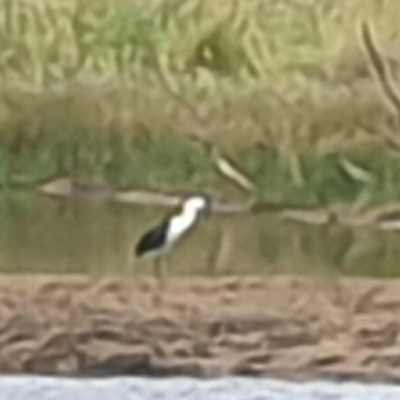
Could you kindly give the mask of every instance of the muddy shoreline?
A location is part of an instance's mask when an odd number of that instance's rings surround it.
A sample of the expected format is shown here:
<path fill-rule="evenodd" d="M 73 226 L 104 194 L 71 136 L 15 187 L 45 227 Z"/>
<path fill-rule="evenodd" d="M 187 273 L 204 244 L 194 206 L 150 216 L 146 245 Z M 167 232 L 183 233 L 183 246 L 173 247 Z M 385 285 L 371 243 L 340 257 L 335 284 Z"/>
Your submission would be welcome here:
<path fill-rule="evenodd" d="M 164 294 L 157 304 L 154 300 L 154 283 L 151 279 L 117 278 L 93 278 L 82 276 L 0 275 L 0 373 L 60 374 L 69 376 L 110 375 L 120 374 L 161 376 L 178 375 L 209 377 L 225 375 L 276 376 L 294 379 L 320 378 L 400 381 L 400 279 L 384 280 L 352 278 L 277 276 L 272 277 L 172 279 L 168 281 Z"/>

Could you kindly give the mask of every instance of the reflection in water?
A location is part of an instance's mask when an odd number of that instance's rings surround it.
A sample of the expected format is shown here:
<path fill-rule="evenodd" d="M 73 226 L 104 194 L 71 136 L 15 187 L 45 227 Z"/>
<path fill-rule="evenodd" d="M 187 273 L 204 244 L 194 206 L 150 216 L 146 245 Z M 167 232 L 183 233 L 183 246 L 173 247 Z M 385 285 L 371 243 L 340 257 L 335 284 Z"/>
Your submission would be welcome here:
<path fill-rule="evenodd" d="M 349 274 L 365 274 L 379 276 L 395 276 L 400 272 L 397 261 L 400 256 L 399 233 L 378 231 L 369 227 L 353 228 L 335 226 L 308 226 L 297 223 L 281 221 L 278 217 L 267 213 L 254 215 L 215 215 L 182 243 L 168 259 L 169 272 L 176 274 L 208 274 L 282 272 L 326 272 L 331 271 Z M 135 261 L 133 253 L 133 246 L 141 232 L 159 220 L 166 211 L 161 208 L 120 205 L 103 202 L 83 201 L 70 203 L 19 192 L 0 196 L 0 271 L 47 272 L 85 272 L 96 274 L 108 272 L 134 274 L 151 273 L 151 266 L 145 261 Z"/>

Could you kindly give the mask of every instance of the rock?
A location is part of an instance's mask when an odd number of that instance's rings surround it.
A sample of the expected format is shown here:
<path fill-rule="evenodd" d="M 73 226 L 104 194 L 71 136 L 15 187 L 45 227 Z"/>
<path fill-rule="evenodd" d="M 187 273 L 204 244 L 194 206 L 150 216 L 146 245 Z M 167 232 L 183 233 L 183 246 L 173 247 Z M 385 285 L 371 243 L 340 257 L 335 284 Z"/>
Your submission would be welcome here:
<path fill-rule="evenodd" d="M 3 323 L 0 327 L 0 348 L 4 346 L 8 346 L 14 343 L 22 341 L 31 340 L 38 338 L 43 329 L 43 325 L 38 318 L 36 318 L 28 314 L 17 314 L 12 317 Z"/>
<path fill-rule="evenodd" d="M 182 358 L 188 358 L 194 355 L 193 347 L 193 342 L 189 340 L 185 339 L 180 339 L 180 340 L 170 343 L 164 347 L 164 353 L 171 357 Z"/>
<path fill-rule="evenodd" d="M 130 345 L 123 343 L 113 341 L 94 339 L 92 339 L 84 343 L 75 343 L 75 350 L 81 359 L 85 369 L 95 367 L 120 368 L 129 369 L 133 371 L 136 369 L 140 370 L 143 366 L 147 367 L 150 361 L 151 354 L 151 350 L 149 346 L 142 346 Z"/>
<path fill-rule="evenodd" d="M 276 326 L 272 329 L 267 332 L 267 337 L 268 343 L 270 348 L 274 349 L 279 348 L 284 348 L 307 345 L 310 345 L 318 343 L 320 339 L 318 332 L 312 332 L 306 324 L 302 323 L 296 323 L 292 321 L 286 321 Z"/>
<path fill-rule="evenodd" d="M 156 338 L 159 340 L 170 342 L 183 338 L 187 338 L 192 336 L 184 327 L 176 321 L 170 318 L 164 317 L 158 317 L 143 321 L 142 330 L 143 335 L 150 338 Z"/>
<path fill-rule="evenodd" d="M 71 306 L 72 299 L 71 288 L 59 281 L 52 282 L 48 282 L 40 287 L 33 297 L 32 302 L 37 306 L 44 309 L 49 308 L 49 305 L 56 309 L 62 310 L 69 309 Z"/>
<path fill-rule="evenodd" d="M 251 376 L 251 377 L 264 375 L 266 373 L 266 369 L 264 364 L 241 362 L 242 363 L 238 363 L 238 365 L 233 368 L 232 373 L 232 374 L 240 376 Z"/>
<path fill-rule="evenodd" d="M 400 311 L 400 296 L 397 290 L 395 293 L 389 292 L 384 292 L 375 298 L 372 306 L 374 311 L 380 312 L 384 312 L 399 313 Z"/>
<path fill-rule="evenodd" d="M 244 355 L 239 359 L 237 363 L 232 370 L 232 373 L 238 375 L 243 375 L 258 376 L 264 374 L 268 365 L 273 359 L 273 354 L 267 350 L 262 351 L 256 351 L 250 352 Z"/>
<path fill-rule="evenodd" d="M 295 373 L 306 372 L 314 369 L 313 366 L 313 361 L 315 353 L 315 349 L 314 346 L 305 345 L 303 346 L 299 346 L 287 348 L 282 348 L 270 351 L 272 356 L 268 364 L 266 364 L 266 371 L 286 371 L 292 374 Z"/>
<path fill-rule="evenodd" d="M 375 359 L 378 365 L 385 367 L 396 368 L 400 367 L 400 349 L 398 348 L 387 348 L 389 349 L 384 349 L 379 352 L 376 356 Z"/>
<path fill-rule="evenodd" d="M 399 329 L 397 321 L 386 317 L 370 316 L 358 316 L 354 318 L 354 327 L 351 333 L 356 346 L 376 348 L 387 347 L 391 346 L 395 344 Z"/>
<path fill-rule="evenodd" d="M 0 297 L 0 372 L 20 373 L 25 372 L 38 373 L 88 375 L 169 375 L 216 376 L 226 374 L 317 378 L 400 379 L 399 292 L 400 280 L 383 281 L 352 279 L 341 279 L 339 294 L 334 296 L 327 291 L 329 283 L 321 288 L 314 279 L 304 278 L 294 288 L 288 284 L 287 276 L 265 281 L 259 290 L 258 279 L 253 277 L 255 288 L 251 289 L 249 284 L 244 284 L 238 289 L 235 282 L 201 279 L 199 285 L 202 289 L 195 293 L 191 288 L 198 279 L 191 278 L 186 281 L 169 282 L 168 300 L 159 308 L 148 306 L 147 297 L 140 289 L 140 281 L 130 285 L 122 278 L 104 278 L 104 285 L 99 288 L 98 280 L 62 277 L 36 277 L 33 284 L 25 277 L 12 279 L 3 275 L 1 285 L 4 289 Z M 225 292 L 233 298 L 236 304 L 227 306 L 220 301 Z M 378 284 L 384 286 L 382 291 L 375 290 Z"/>
<path fill-rule="evenodd" d="M 80 368 L 80 364 L 78 359 L 75 354 L 48 354 L 48 355 L 37 353 L 36 356 L 32 357 L 25 362 L 23 369 L 23 371 L 27 371 L 32 372 L 44 374 L 71 373 L 78 371 Z"/>
<path fill-rule="evenodd" d="M 282 324 L 283 320 L 279 316 L 271 315 L 256 314 L 254 315 L 233 315 L 221 316 L 206 322 L 208 336 L 215 337 L 225 333 L 235 334 L 245 334 L 257 331 L 266 332 Z"/>
<path fill-rule="evenodd" d="M 343 363 L 347 360 L 347 358 L 349 351 L 343 343 L 338 343 L 334 341 L 326 341 L 318 346 L 313 353 L 312 361 L 312 365 L 316 367 L 323 367 Z"/>
<path fill-rule="evenodd" d="M 372 309 L 376 302 L 376 298 L 384 289 L 383 285 L 376 284 L 378 285 L 374 285 L 363 292 L 355 299 L 352 307 L 354 314 L 359 314 L 366 313 Z"/>
<path fill-rule="evenodd" d="M 255 351 L 247 353 L 244 357 L 243 361 L 244 363 L 253 364 L 267 364 L 271 361 L 273 357 L 273 353 L 272 352 L 268 350 L 263 350 L 265 351 Z"/>
<path fill-rule="evenodd" d="M 193 350 L 193 354 L 197 357 L 207 358 L 211 358 L 216 354 L 215 349 L 215 348 L 212 343 L 208 338 L 204 337 L 198 337 L 194 339 L 192 347 Z"/>
<path fill-rule="evenodd" d="M 37 352 L 44 354 L 62 354 L 69 353 L 73 345 L 73 336 L 67 330 L 57 328 L 46 335 L 38 344 L 37 348 Z"/>
<path fill-rule="evenodd" d="M 262 348 L 266 342 L 265 338 L 265 334 L 262 332 L 253 332 L 255 333 L 239 334 L 227 334 L 222 336 L 216 340 L 215 344 L 220 347 L 231 349 L 231 351 L 238 351 L 238 352 L 254 350 L 258 348 Z"/>
<path fill-rule="evenodd" d="M 115 313 L 128 308 L 130 304 L 130 291 L 127 285 L 126 281 L 108 279 L 104 279 L 92 288 L 90 296 L 91 303 L 96 305 L 99 309 Z"/>
<path fill-rule="evenodd" d="M 35 352 L 37 344 L 34 340 L 26 340 L 12 343 L 3 349 L 0 354 L 0 363 L 2 372 L 12 373 L 31 372 L 37 371 L 31 369 L 28 364 Z"/>
<path fill-rule="evenodd" d="M 66 330 L 56 329 L 51 332 L 38 343 L 31 357 L 24 363 L 24 369 L 44 373 L 71 372 L 75 371 L 79 369 L 79 365 L 77 356 L 73 350 L 73 340 L 71 335 Z"/>

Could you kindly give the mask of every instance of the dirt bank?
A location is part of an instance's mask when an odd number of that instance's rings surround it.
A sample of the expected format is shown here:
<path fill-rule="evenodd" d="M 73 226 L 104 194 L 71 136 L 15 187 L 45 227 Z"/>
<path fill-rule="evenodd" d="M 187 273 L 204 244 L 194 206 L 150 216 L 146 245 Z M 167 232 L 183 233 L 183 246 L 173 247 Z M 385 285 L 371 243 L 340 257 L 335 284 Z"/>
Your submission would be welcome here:
<path fill-rule="evenodd" d="M 270 375 L 298 378 L 320 377 L 400 380 L 400 280 L 383 281 L 368 279 L 343 279 L 283 277 L 237 279 L 233 278 L 176 280 L 169 282 L 160 304 L 155 305 L 153 295 L 153 282 L 144 280 L 137 282 L 130 278 L 105 278 L 97 279 L 80 276 L 59 277 L 30 275 L 4 276 L 0 277 L 0 372 L 10 372 L 111 374 L 116 373 L 164 375 L 173 374 L 185 374 L 199 376 L 214 376 L 224 374 Z"/>

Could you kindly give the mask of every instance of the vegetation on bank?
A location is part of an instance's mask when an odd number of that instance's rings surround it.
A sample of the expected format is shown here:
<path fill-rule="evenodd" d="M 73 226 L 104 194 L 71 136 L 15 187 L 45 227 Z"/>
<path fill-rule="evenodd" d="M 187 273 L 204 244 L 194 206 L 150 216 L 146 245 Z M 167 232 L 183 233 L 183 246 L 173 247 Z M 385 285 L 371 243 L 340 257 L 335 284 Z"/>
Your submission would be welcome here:
<path fill-rule="evenodd" d="M 257 195 L 267 200 L 300 204 L 325 204 L 348 202 L 367 205 L 400 200 L 400 152 L 396 145 L 398 110 L 392 110 L 373 75 L 360 38 L 359 26 L 362 20 L 370 20 L 382 55 L 394 83 L 399 75 L 400 3 L 395 1 L 367 0 L 285 0 L 225 1 L 203 0 L 1 0 L 0 6 L 0 182 L 5 188 L 17 183 L 37 183 L 57 175 L 70 175 L 77 178 L 111 181 L 123 187 L 155 188 L 224 189 L 228 184 L 217 173 L 207 151 L 189 138 L 196 134 L 218 146 L 256 186 Z"/>

